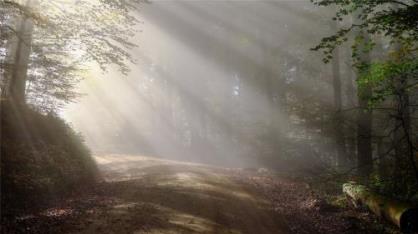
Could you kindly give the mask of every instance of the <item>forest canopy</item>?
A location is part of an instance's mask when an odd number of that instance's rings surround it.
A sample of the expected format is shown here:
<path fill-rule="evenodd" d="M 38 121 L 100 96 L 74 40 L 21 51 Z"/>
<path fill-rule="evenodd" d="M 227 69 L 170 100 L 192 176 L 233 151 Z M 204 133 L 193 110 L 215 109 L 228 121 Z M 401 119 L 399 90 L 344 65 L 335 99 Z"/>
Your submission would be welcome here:
<path fill-rule="evenodd" d="M 53 1 L 31 0 L 29 1 L 1 1 L 0 6 L 1 13 L 0 64 L 0 73 L 5 77 L 1 81 L 2 98 L 12 97 L 17 100 L 23 100 L 36 108 L 45 112 L 56 110 L 66 103 L 73 101 L 78 96 L 75 86 L 83 77 L 92 63 L 99 66 L 102 70 L 106 70 L 109 65 L 116 65 L 122 73 L 126 74 L 129 69 L 127 63 L 134 62 L 129 51 L 136 44 L 130 40 L 135 32 L 134 26 L 140 21 L 134 16 L 131 11 L 139 8 L 138 1 L 103 0 L 93 1 Z"/>

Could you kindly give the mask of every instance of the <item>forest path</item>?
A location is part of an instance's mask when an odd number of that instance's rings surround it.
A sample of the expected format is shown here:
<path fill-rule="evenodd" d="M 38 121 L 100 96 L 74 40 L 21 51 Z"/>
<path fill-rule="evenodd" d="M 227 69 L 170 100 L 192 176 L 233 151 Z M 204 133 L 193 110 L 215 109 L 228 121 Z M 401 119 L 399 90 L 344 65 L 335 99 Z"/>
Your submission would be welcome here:
<path fill-rule="evenodd" d="M 89 189 L 77 192 L 65 199 L 60 199 L 48 209 L 35 214 L 22 216 L 2 227 L 1 233 L 32 233 L 36 234 L 77 233 L 84 234 L 97 233 L 120 234 L 143 233 L 154 234 L 158 233 L 171 234 L 205 233 L 282 234 L 292 233 L 299 234 L 342 233 L 346 234 L 395 233 L 371 230 L 371 224 L 377 222 L 367 213 L 338 208 L 327 203 L 312 192 L 307 184 L 266 170 L 244 170 L 236 168 L 222 168 L 199 164 L 185 163 L 138 156 L 122 155 L 105 155 L 95 157 L 103 177 L 104 181 Z"/>
<path fill-rule="evenodd" d="M 202 165 L 134 156 L 122 155 L 107 155 L 105 156 L 97 156 L 96 159 L 106 181 L 106 194 L 110 200 L 101 208 L 93 208 L 83 220 L 87 220 L 73 233 L 97 233 L 101 232 L 112 233 L 258 233 L 290 233 L 280 216 L 272 210 L 272 205 L 253 190 L 232 178 L 231 173 L 234 169 L 219 168 Z"/>

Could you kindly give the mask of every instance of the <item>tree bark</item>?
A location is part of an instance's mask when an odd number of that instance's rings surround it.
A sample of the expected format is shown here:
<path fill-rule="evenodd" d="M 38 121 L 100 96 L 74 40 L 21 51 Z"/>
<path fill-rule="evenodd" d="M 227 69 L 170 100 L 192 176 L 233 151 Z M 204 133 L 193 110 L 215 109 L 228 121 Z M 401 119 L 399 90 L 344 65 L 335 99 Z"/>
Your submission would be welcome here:
<path fill-rule="evenodd" d="M 343 191 L 349 199 L 353 201 L 355 205 L 364 205 L 380 218 L 384 218 L 396 225 L 400 228 L 402 232 L 409 233 L 413 233 L 418 231 L 418 208 L 412 206 L 412 205 L 394 200 L 384 196 L 378 194 L 370 190 L 365 186 L 351 182 L 343 185 Z"/>
<path fill-rule="evenodd" d="M 379 157 L 378 164 L 378 173 L 380 180 L 384 180 L 387 177 L 388 169 L 387 165 L 388 163 L 385 157 L 386 157 L 385 152 L 383 138 L 379 138 L 377 141 L 377 156 Z"/>
<path fill-rule="evenodd" d="M 334 129 L 336 148 L 336 166 L 340 168 L 346 166 L 346 160 L 345 143 L 343 127 L 342 108 L 341 84 L 339 48 L 337 48 L 333 50 L 332 70 L 333 80 L 334 102 L 335 113 L 334 117 Z M 334 30 L 337 31 L 337 21 L 333 25 Z"/>
<path fill-rule="evenodd" d="M 15 18 L 12 26 L 16 27 L 16 33 L 13 37 L 8 39 L 8 43 L 6 55 L 6 62 L 12 66 L 5 74 L 6 81 L 7 83 L 5 92 L 3 93 L 3 97 L 11 101 L 15 104 L 25 104 L 25 93 L 28 69 L 30 58 L 32 39 L 34 24 L 33 19 L 24 14 L 23 14 Z M 34 0 L 27 0 L 25 6 L 28 10 L 33 10 L 38 3 Z"/>
<path fill-rule="evenodd" d="M 349 111 L 350 115 L 347 115 L 346 119 L 350 125 L 348 130 L 346 133 L 346 142 L 347 146 L 346 150 L 347 160 L 351 167 L 355 167 L 357 160 L 357 145 L 356 141 L 357 137 L 357 129 L 353 126 L 355 126 L 356 120 L 352 114 L 354 109 L 357 105 L 357 101 L 358 97 L 356 95 L 355 82 L 354 77 L 355 79 L 352 61 L 352 51 L 351 46 L 347 45 L 345 48 L 345 57 L 346 62 L 344 63 L 346 71 L 345 74 L 346 86 L 347 108 L 352 111 Z"/>
<path fill-rule="evenodd" d="M 360 176 L 368 177 L 371 172 L 373 167 L 372 150 L 372 110 L 368 108 L 368 102 L 372 95 L 372 90 L 369 85 L 365 85 L 365 87 L 358 88 L 358 102 L 360 110 L 357 117 L 357 154 L 358 172 Z M 360 62 L 366 64 L 367 67 L 370 63 L 370 52 L 362 52 Z M 370 39 L 367 32 L 360 32 L 364 38 L 364 43 L 368 43 Z"/>

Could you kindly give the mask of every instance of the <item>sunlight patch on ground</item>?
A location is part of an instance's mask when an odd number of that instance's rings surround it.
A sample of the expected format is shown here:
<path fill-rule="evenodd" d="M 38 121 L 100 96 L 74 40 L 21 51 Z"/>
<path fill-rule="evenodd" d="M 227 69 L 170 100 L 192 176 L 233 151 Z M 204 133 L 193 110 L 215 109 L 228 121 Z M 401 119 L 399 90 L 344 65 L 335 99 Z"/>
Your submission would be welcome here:
<path fill-rule="evenodd" d="M 213 180 L 211 181 L 218 185 L 213 185 L 206 181 L 200 176 L 194 173 L 190 172 L 180 172 L 174 174 L 171 178 L 160 182 L 156 185 L 160 186 L 179 187 L 187 189 L 191 189 L 203 191 L 210 191 L 235 197 L 241 199 L 245 199 L 254 200 L 254 197 L 247 192 L 243 191 L 239 188 L 232 186 L 230 181 L 224 179 L 220 179 L 212 177 Z M 258 202 L 263 202 L 262 200 Z"/>
<path fill-rule="evenodd" d="M 225 233 L 236 234 L 240 233 L 239 231 L 225 227 L 208 219 L 173 210 L 168 208 L 160 207 L 164 212 L 164 213 L 169 214 L 168 223 L 173 225 L 171 229 L 156 227 L 149 230 L 141 230 L 134 233 L 142 234 L 146 233 L 151 234 L 157 234 L 162 233 L 166 234 L 173 233 Z"/>
<path fill-rule="evenodd" d="M 153 234 L 162 233 L 166 234 L 175 233 L 240 233 L 239 231 L 226 227 L 207 218 L 202 217 L 186 213 L 170 208 L 153 203 L 123 202 L 113 206 L 107 213 L 116 219 L 110 219 L 110 222 L 116 222 L 117 225 L 123 225 L 123 222 L 129 222 L 133 219 L 151 215 L 151 216 L 155 216 L 155 211 L 158 210 L 158 213 L 163 214 L 157 220 L 148 224 L 140 230 L 134 231 L 133 233 L 143 234 L 146 233 Z M 153 209 L 146 209 L 146 207 L 153 207 Z"/>
<path fill-rule="evenodd" d="M 177 173 L 175 174 L 177 178 L 177 180 L 184 181 L 188 181 L 186 182 L 192 181 L 196 179 L 196 176 L 194 174 L 185 172 L 186 173 Z"/>
<path fill-rule="evenodd" d="M 52 208 L 54 209 L 49 209 L 42 213 L 42 215 L 44 215 L 48 217 L 52 217 L 67 216 L 71 215 L 73 213 L 73 209 L 65 208 Z"/>
<path fill-rule="evenodd" d="M 273 233 L 262 231 L 281 227 L 273 219 L 269 218 L 270 212 L 269 204 L 259 195 L 234 178 L 240 169 L 229 169 L 164 160 L 140 156 L 122 155 L 107 155 L 95 157 L 105 180 L 116 181 L 108 184 L 112 202 L 103 207 L 90 209 L 85 212 L 86 217 L 78 228 L 85 230 L 81 233 L 148 233 L 153 234 L 162 233 L 166 234 L 189 233 L 258 233 Z M 50 212 L 50 215 L 63 216 L 69 211 L 55 210 Z M 122 180 L 130 180 L 125 182 L 119 182 Z"/>
<path fill-rule="evenodd" d="M 106 155 L 95 155 L 94 157 L 97 163 L 101 165 L 105 164 L 114 163 L 126 162 L 133 161 L 145 161 L 149 162 L 150 160 L 150 158 L 149 157 L 139 156 L 125 155 L 119 154 L 108 154 Z"/>
<path fill-rule="evenodd" d="M 175 224 L 179 226 L 183 226 L 196 232 L 200 233 L 204 232 L 205 233 L 210 232 L 213 228 L 213 226 L 217 225 L 217 224 L 207 219 L 202 218 L 187 214 L 177 212 L 170 217 L 170 223 Z"/>
<path fill-rule="evenodd" d="M 136 179 L 139 179 L 149 173 L 143 171 L 150 169 L 155 166 L 166 166 L 168 167 L 160 170 L 171 170 L 171 166 L 190 166 L 190 167 L 194 166 L 199 167 L 199 170 L 209 173 L 211 169 L 216 168 L 212 166 L 208 165 L 194 163 L 175 161 L 143 156 L 135 155 L 113 154 L 109 154 L 105 155 L 95 155 L 94 157 L 101 171 L 105 172 L 104 179 L 109 182 L 124 181 Z M 213 177 L 217 177 L 216 173 L 213 173 Z M 167 171 L 167 174 L 172 174 L 171 172 Z"/>
<path fill-rule="evenodd" d="M 166 164 L 183 165 L 198 166 L 202 166 L 214 168 L 218 167 L 197 163 L 186 162 L 164 159 L 158 158 L 150 156 L 135 155 L 117 154 L 107 154 L 105 155 L 94 155 L 94 157 L 96 161 L 99 165 L 113 164 L 119 163 L 138 162 L 144 163 L 144 166 L 154 165 L 159 164 L 157 165 Z"/>
<path fill-rule="evenodd" d="M 231 186 L 231 181 L 213 171 L 214 167 L 201 164 L 190 163 L 139 156 L 112 154 L 107 155 L 94 156 L 100 167 L 102 167 L 106 172 L 114 173 L 105 176 L 107 181 L 125 181 L 144 178 L 146 176 L 153 173 L 162 173 L 164 178 L 156 182 L 156 186 L 165 187 L 182 188 L 203 191 L 210 191 L 235 197 L 239 199 L 245 199 L 255 201 L 258 203 L 265 203 L 263 201 L 256 199 L 251 195 L 240 188 L 235 186 Z M 191 171 L 184 169 L 180 171 L 176 172 L 178 166 L 183 166 L 188 169 L 191 166 L 198 166 Z M 158 169 L 158 171 L 144 171 L 153 167 L 154 166 L 166 166 L 166 167 Z M 197 167 L 199 169 L 195 171 Z"/>
<path fill-rule="evenodd" d="M 135 202 L 134 202 L 131 202 L 127 203 L 119 204 L 112 207 L 115 209 L 129 209 L 134 207 L 140 204 Z"/>
<path fill-rule="evenodd" d="M 201 177 L 191 172 L 177 172 L 179 173 L 175 173 L 166 180 L 157 183 L 158 186 L 170 186 L 179 187 L 190 188 L 199 189 L 210 190 L 214 190 L 216 187 L 209 184 L 203 182 Z"/>
<path fill-rule="evenodd" d="M 147 173 L 136 173 L 133 175 L 119 175 L 118 177 L 108 178 L 105 179 L 106 182 L 120 182 L 129 181 L 142 178 Z"/>

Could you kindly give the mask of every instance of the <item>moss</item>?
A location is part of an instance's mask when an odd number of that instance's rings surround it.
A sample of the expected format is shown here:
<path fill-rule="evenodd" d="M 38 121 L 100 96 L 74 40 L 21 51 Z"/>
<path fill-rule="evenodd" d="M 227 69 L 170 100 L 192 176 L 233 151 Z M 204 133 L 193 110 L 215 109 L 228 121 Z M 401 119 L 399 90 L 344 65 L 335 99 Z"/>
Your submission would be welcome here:
<path fill-rule="evenodd" d="M 339 195 L 331 197 L 329 201 L 328 202 L 332 205 L 339 208 L 347 208 L 348 206 L 348 204 L 346 196 L 342 195 Z"/>

